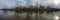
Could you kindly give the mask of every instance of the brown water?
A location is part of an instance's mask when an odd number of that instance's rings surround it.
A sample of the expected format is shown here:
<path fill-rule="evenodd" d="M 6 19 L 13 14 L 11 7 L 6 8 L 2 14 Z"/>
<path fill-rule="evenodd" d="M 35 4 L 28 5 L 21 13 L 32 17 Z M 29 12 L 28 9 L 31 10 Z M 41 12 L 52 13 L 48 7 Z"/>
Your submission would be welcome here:
<path fill-rule="evenodd" d="M 18 13 L 14 11 L 4 11 L 0 10 L 0 20 L 4 20 L 2 19 L 6 20 L 59 20 L 60 14 L 60 12 L 53 12 L 53 14 L 49 13 L 51 14 L 46 14 L 46 12 L 43 13 L 45 14 L 39 14 L 39 11 L 38 13 L 32 12 L 30 13 L 26 12 Z M 56 18 L 57 18 L 58 19 L 56 19 Z"/>

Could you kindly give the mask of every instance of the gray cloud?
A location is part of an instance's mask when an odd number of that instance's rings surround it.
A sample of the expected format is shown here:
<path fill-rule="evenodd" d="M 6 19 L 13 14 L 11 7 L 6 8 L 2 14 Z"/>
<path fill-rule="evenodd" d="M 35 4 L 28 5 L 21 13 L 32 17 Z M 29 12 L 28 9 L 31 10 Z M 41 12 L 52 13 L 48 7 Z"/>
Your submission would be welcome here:
<path fill-rule="evenodd" d="M 44 7 L 50 6 L 54 8 L 59 8 L 60 7 L 60 3 L 57 4 L 57 6 L 54 2 L 54 0 L 14 0 L 15 1 L 11 0 L 9 1 L 7 0 L 0 0 L 0 2 L 2 2 L 6 5 L 10 7 L 12 6 L 16 6 L 17 1 L 18 1 L 18 4 L 24 6 L 32 5 L 35 6 L 38 4 L 39 5 L 46 6 Z"/>

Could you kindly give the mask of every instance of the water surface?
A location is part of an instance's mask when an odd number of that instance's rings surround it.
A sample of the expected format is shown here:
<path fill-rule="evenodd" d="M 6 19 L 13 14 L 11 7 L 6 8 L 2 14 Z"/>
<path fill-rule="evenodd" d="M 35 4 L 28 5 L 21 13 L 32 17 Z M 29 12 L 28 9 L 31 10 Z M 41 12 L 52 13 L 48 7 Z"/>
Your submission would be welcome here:
<path fill-rule="evenodd" d="M 39 11 L 38 13 L 32 12 L 31 14 L 27 12 L 18 13 L 14 11 L 6 11 L 0 10 L 0 19 L 3 19 L 6 20 L 4 19 L 8 20 L 7 19 L 11 20 L 9 19 L 13 20 L 17 20 L 18 17 L 20 19 L 18 20 L 59 20 L 60 16 L 60 11 L 56 12 L 53 12 L 49 14 L 46 14 L 46 12 L 42 13 L 44 14 L 39 14 Z M 56 19 L 57 16 L 58 19 Z M 28 14 L 28 15 L 27 16 L 27 14 Z M 19 15 L 20 16 L 18 16 L 18 15 Z"/>

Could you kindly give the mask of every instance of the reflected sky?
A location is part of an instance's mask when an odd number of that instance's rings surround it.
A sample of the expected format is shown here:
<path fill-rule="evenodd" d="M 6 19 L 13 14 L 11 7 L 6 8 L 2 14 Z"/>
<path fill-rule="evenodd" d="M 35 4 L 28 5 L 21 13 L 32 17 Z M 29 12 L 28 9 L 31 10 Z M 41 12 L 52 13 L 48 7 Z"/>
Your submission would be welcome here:
<path fill-rule="evenodd" d="M 60 12 L 54 12 L 54 14 L 47 14 L 45 13 L 40 15 L 40 14 L 37 16 L 42 16 L 42 18 L 45 18 L 47 20 L 58 20 L 58 17 L 60 17 Z M 4 18 L 9 17 L 9 18 L 13 16 L 15 15 L 13 14 L 19 14 L 13 11 L 5 11 L 5 12 L 1 10 L 0 13 L 1 13 L 0 16 Z M 22 19 L 26 18 L 27 14 L 27 12 L 23 12 L 25 13 L 21 13 L 20 16 Z M 31 16 L 29 17 L 36 18 L 36 13 L 32 12 L 33 13 L 29 15 Z M 37 14 L 38 14 L 38 13 L 37 12 Z"/>

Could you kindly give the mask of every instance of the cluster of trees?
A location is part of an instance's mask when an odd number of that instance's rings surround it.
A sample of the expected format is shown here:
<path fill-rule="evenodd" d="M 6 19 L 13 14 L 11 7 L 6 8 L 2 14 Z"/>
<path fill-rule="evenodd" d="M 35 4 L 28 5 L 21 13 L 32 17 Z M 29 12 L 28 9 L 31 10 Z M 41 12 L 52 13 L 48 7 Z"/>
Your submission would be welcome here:
<path fill-rule="evenodd" d="M 39 8 L 36 6 L 29 6 L 28 8 L 24 6 L 25 7 L 19 6 L 21 7 L 16 7 L 13 9 L 5 9 L 4 7 L 4 10 L 12 10 L 16 12 L 38 12 L 43 13 L 44 11 L 48 12 L 52 12 L 57 11 L 57 8 L 50 8 L 50 6 L 47 6 L 45 9 L 44 6 L 39 6 Z"/>
<path fill-rule="evenodd" d="M 50 6 L 47 6 L 47 8 L 44 8 L 44 6 L 40 6 L 39 8 L 35 6 L 33 9 L 33 6 L 28 6 L 31 8 L 23 7 L 22 9 L 21 5 L 19 9 L 19 7 L 15 7 L 16 12 L 17 11 L 18 11 L 22 12 L 20 11 L 25 12 L 31 12 L 29 11 L 34 12 L 41 12 L 46 11 L 51 12 L 56 11 L 54 10 L 58 8 L 50 8 Z"/>

